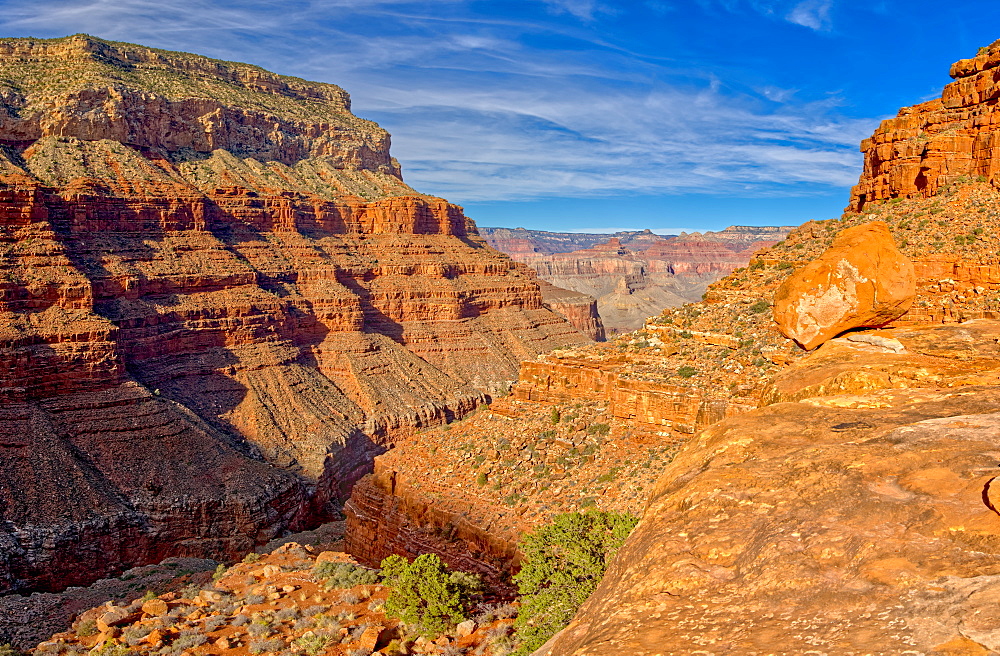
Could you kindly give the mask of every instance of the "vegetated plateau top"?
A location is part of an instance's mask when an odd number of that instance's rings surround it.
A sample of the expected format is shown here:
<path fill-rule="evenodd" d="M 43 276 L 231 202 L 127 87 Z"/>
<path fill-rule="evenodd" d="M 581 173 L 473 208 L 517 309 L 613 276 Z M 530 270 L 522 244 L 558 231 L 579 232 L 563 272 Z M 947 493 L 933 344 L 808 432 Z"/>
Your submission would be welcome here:
<path fill-rule="evenodd" d="M 286 120 L 348 124 L 371 123 L 351 115 L 349 94 L 334 84 L 307 81 L 300 78 L 275 74 L 253 65 L 213 59 L 188 53 L 163 50 L 135 44 L 109 41 L 83 34 L 52 39 L 22 38 L 0 38 L 0 95 L 1 111 L 23 113 L 50 107 L 54 99 L 96 88 L 111 88 L 150 92 L 171 100 L 205 98 L 243 109 L 267 113 Z"/>

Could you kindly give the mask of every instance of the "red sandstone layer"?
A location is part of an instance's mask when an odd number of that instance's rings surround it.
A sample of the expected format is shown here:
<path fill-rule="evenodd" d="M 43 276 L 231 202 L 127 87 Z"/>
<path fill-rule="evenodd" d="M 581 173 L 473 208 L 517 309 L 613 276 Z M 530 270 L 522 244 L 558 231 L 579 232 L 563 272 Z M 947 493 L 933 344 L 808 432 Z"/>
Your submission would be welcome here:
<path fill-rule="evenodd" d="M 487 246 L 458 206 L 419 194 L 402 183 L 383 130 L 350 114 L 347 94 L 333 85 L 315 85 L 248 66 L 81 37 L 58 40 L 0 40 L 0 74 L 19 81 L 19 92 L 3 96 L 0 115 L 0 396 L 5 405 L 0 417 L 0 554 L 0 591 L 25 587 L 55 589 L 177 554 L 232 558 L 283 530 L 330 515 L 397 433 L 463 416 L 515 379 L 519 360 L 587 339 L 544 306 L 536 280 L 523 267 Z"/>

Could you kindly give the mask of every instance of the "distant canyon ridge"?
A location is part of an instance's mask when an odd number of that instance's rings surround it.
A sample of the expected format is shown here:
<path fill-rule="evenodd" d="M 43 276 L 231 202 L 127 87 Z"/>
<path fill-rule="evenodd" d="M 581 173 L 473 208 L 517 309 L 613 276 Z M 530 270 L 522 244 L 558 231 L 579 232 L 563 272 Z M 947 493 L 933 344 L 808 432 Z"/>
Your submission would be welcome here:
<path fill-rule="evenodd" d="M 492 247 L 531 267 L 541 279 L 555 287 L 541 290 L 548 305 L 570 319 L 577 327 L 598 339 L 567 306 L 566 295 L 575 292 L 596 299 L 597 313 L 605 331 L 611 334 L 631 332 L 642 327 L 647 318 L 667 308 L 699 301 L 710 283 L 747 264 L 755 251 L 781 241 L 793 227 L 774 227 L 731 226 L 721 231 L 663 236 L 649 230 L 616 232 L 612 234 L 550 232 L 517 228 L 480 227 L 479 232 Z M 584 302 L 578 297 L 575 302 L 579 307 Z"/>

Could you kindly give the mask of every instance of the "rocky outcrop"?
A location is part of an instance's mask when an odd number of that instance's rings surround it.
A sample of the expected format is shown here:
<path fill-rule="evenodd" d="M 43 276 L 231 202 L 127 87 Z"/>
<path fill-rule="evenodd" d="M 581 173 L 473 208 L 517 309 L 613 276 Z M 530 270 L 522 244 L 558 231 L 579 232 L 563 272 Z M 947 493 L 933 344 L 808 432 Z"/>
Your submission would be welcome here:
<path fill-rule="evenodd" d="M 549 404 L 582 400 L 606 402 L 611 416 L 638 431 L 662 435 L 677 433 L 689 434 L 724 417 L 747 411 L 748 407 L 727 398 L 713 395 L 707 390 L 691 385 L 671 384 L 654 375 L 642 376 L 635 363 L 592 357 L 580 357 L 575 353 L 557 352 L 536 361 L 522 363 L 518 381 L 512 389 L 513 400 Z"/>
<path fill-rule="evenodd" d="M 334 513 L 354 482 L 370 469 L 372 458 L 401 432 L 450 420 L 474 409 L 516 377 L 518 361 L 558 346 L 580 345 L 588 340 L 545 307 L 532 274 L 485 244 L 459 206 L 414 192 L 403 183 L 388 151 L 388 137 L 378 126 L 350 115 L 347 94 L 333 85 L 315 85 L 248 66 L 79 36 L 56 40 L 0 39 L 0 75 L 5 81 L 0 126 L 0 429 L 1 591 L 22 588 L 56 589 L 173 555 L 233 558 L 277 533 Z"/>
<path fill-rule="evenodd" d="M 615 559 L 602 584 L 547 653 L 555 654 L 688 653 L 697 649 L 719 654 L 746 654 L 780 645 L 783 651 L 867 652 L 982 653 L 1000 648 L 996 638 L 1000 622 L 993 610 L 999 594 L 995 565 L 1000 524 L 991 489 L 996 473 L 992 436 L 999 427 L 997 323 L 984 321 L 920 331 L 882 331 L 863 341 L 839 340 L 835 358 L 826 345 L 784 374 L 785 395 L 799 397 L 714 425 L 683 448 L 661 477 L 640 524 Z M 926 368 L 927 377 L 897 378 L 883 386 L 865 384 L 864 372 Z M 992 367 L 992 375 L 980 376 L 972 355 Z M 857 374 L 857 385 L 843 384 L 845 366 Z M 963 380 L 956 377 L 960 369 L 974 376 Z"/>
<path fill-rule="evenodd" d="M 859 182 L 852 190 L 849 210 L 860 211 L 869 203 L 898 197 L 930 197 L 957 181 L 978 178 L 996 185 L 1000 171 L 994 152 L 996 145 L 996 99 L 1000 91 L 995 69 L 1000 63 L 1000 41 L 982 49 L 976 57 L 956 62 L 949 71 L 954 81 L 944 87 L 941 98 L 901 109 L 896 117 L 883 121 L 872 137 L 861 142 L 861 150 L 864 155 L 864 171 Z"/>
<path fill-rule="evenodd" d="M 605 329 L 597 308 L 597 301 L 593 297 L 577 292 L 560 288 L 540 280 L 539 285 L 544 306 L 567 319 L 572 326 L 593 340 L 600 342 L 606 340 Z"/>
<path fill-rule="evenodd" d="M 830 248 L 817 259 L 793 273 L 775 292 L 773 315 L 780 331 L 807 349 L 812 349 L 836 335 L 853 328 L 882 326 L 903 315 L 912 304 L 915 294 L 915 277 L 913 264 L 896 249 L 887 225 L 882 222 L 873 222 L 844 230 L 836 236 Z"/>

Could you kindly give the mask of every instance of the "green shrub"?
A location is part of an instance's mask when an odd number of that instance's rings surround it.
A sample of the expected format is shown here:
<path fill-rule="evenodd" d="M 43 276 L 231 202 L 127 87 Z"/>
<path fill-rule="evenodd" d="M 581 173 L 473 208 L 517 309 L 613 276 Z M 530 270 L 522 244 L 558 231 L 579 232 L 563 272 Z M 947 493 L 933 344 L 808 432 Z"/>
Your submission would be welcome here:
<path fill-rule="evenodd" d="M 610 431 L 610 426 L 605 423 L 599 423 L 590 425 L 586 430 L 588 434 L 595 435 L 607 435 Z"/>
<path fill-rule="evenodd" d="M 0 647 L 0 656 L 20 656 L 20 652 L 11 645 L 9 644 L 2 644 Z"/>
<path fill-rule="evenodd" d="M 81 637 L 88 637 L 96 635 L 98 631 L 96 624 L 96 620 L 92 619 L 88 619 L 79 623 L 76 629 L 76 634 Z"/>
<path fill-rule="evenodd" d="M 480 587 L 476 577 L 460 572 L 449 572 L 438 556 L 424 553 L 411 562 L 397 555 L 388 556 L 381 562 L 383 583 L 392 588 L 384 607 L 385 614 L 398 619 L 425 637 L 434 638 L 466 619 L 470 598 Z"/>
<path fill-rule="evenodd" d="M 330 639 L 327 635 L 316 634 L 311 632 L 297 638 L 293 641 L 295 645 L 309 656 L 316 656 L 325 650 L 326 646 Z"/>
<path fill-rule="evenodd" d="M 488 475 L 484 472 L 480 472 L 477 476 L 476 481 L 477 485 L 482 486 L 486 485 L 488 481 Z"/>
<path fill-rule="evenodd" d="M 793 268 L 793 264 L 792 264 L 788 262 L 782 262 L 777 265 L 777 269 L 780 270 L 786 270 L 792 268 Z"/>
<path fill-rule="evenodd" d="M 105 642 L 98 647 L 93 649 L 88 653 L 92 656 L 129 656 L 135 653 L 126 646 L 121 644 L 116 640 L 112 639 Z"/>
<path fill-rule="evenodd" d="M 551 423 L 554 425 L 559 423 L 561 418 L 560 410 L 556 407 L 551 408 Z"/>
<path fill-rule="evenodd" d="M 599 511 L 556 515 L 553 522 L 522 538 L 520 549 L 525 558 L 520 572 L 514 576 L 521 598 L 521 604 L 515 624 L 519 646 L 515 654 L 525 656 L 538 648 L 568 623 L 579 607 L 594 591 L 604 574 L 609 561 L 639 520 L 632 515 Z"/>
<path fill-rule="evenodd" d="M 217 581 L 224 577 L 228 571 L 228 567 L 224 564 L 220 563 L 217 567 L 213 573 L 212 577 L 213 581 Z"/>
<path fill-rule="evenodd" d="M 312 571 L 313 579 L 322 580 L 326 589 L 341 588 L 349 588 L 359 585 L 370 585 L 378 582 L 378 575 L 375 571 L 349 563 L 341 563 L 326 561 L 315 566 Z"/>
<path fill-rule="evenodd" d="M 758 314 L 766 311 L 771 307 L 765 300 L 759 300 L 751 305 L 749 309 L 752 313 Z"/>
<path fill-rule="evenodd" d="M 688 365 L 684 365 L 679 367 L 677 371 L 678 375 L 684 378 L 689 378 L 697 374 L 698 370 Z"/>

